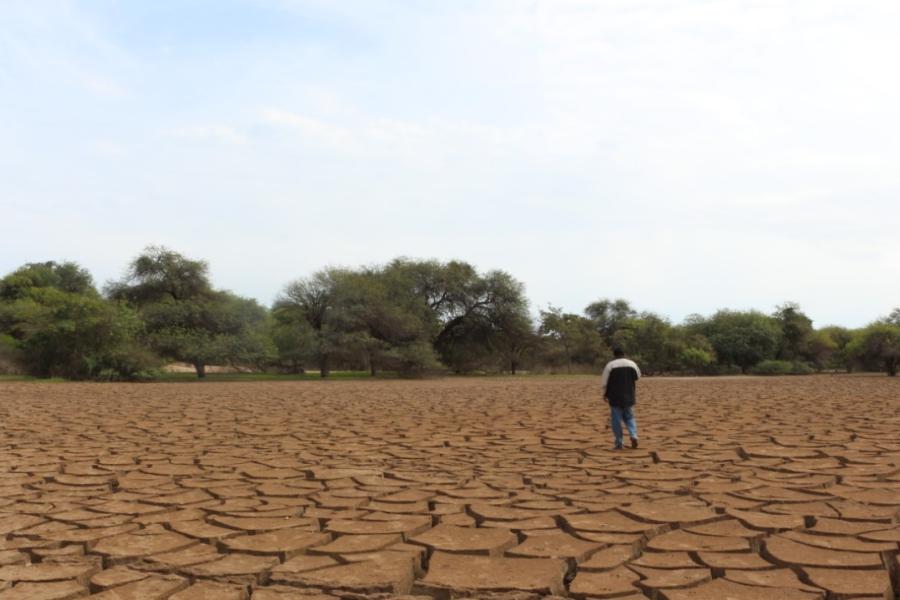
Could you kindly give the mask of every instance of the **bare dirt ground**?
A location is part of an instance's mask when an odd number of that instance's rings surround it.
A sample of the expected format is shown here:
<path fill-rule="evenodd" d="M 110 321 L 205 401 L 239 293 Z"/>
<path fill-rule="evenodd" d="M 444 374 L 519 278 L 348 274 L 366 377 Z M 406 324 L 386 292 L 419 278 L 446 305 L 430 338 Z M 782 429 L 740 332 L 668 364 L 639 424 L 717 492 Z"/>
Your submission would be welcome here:
<path fill-rule="evenodd" d="M 89 596 L 105 600 L 295 600 L 421 595 L 442 599 L 465 596 L 490 597 L 661 598 L 669 600 L 891 598 L 900 568 L 900 378 L 824 376 L 769 379 L 647 379 L 639 383 L 640 449 L 614 452 L 594 378 L 461 379 L 413 382 L 304 382 L 119 385 L 0 383 L 0 600 L 61 600 Z"/>

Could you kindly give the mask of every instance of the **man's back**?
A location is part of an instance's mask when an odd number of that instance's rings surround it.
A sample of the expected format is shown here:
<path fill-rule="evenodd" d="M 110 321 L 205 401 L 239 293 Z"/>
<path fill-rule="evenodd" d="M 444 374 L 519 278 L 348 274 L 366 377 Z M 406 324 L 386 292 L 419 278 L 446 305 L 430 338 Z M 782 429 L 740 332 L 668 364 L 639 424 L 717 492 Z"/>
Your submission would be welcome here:
<path fill-rule="evenodd" d="M 636 400 L 635 383 L 641 376 L 640 370 L 635 362 L 622 356 L 608 363 L 604 369 L 602 379 L 602 384 L 604 388 L 604 395 L 612 406 L 625 407 L 634 405 Z"/>

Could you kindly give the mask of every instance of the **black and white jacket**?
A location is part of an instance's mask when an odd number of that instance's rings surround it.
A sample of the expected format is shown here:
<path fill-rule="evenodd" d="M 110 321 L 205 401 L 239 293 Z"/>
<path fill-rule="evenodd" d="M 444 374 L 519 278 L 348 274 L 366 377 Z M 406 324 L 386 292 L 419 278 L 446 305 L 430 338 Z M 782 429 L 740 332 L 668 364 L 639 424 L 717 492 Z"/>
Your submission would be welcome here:
<path fill-rule="evenodd" d="M 628 407 L 634 405 L 636 401 L 635 383 L 641 376 L 640 369 L 634 361 L 626 358 L 618 358 L 606 364 L 602 376 L 602 384 L 605 397 L 611 406 L 622 407 Z"/>

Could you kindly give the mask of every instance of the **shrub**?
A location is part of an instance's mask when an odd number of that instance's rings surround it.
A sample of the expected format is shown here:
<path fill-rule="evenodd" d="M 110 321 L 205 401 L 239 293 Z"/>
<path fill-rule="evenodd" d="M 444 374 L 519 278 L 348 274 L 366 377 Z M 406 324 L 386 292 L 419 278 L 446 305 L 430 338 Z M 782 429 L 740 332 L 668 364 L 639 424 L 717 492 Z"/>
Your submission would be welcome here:
<path fill-rule="evenodd" d="M 0 362 L 17 366 L 26 374 L 38 377 L 63 377 L 75 379 L 131 379 L 155 366 L 155 357 L 137 346 L 135 341 L 140 325 L 137 315 L 126 306 L 104 300 L 92 286 L 89 274 L 72 263 L 50 263 L 28 264 L 0 280 Z"/>
<path fill-rule="evenodd" d="M 432 346 L 424 341 L 417 341 L 391 349 L 385 353 L 385 367 L 395 370 L 403 377 L 420 377 L 431 371 L 438 369 L 441 365 L 437 360 Z"/>
<path fill-rule="evenodd" d="M 847 346 L 848 353 L 861 363 L 866 368 L 872 370 L 883 369 L 889 376 L 895 376 L 900 368 L 900 327 L 889 321 L 880 321 L 870 325 L 856 334 Z"/>
<path fill-rule="evenodd" d="M 12 375 L 21 374 L 22 371 L 20 365 L 21 361 L 21 357 L 16 347 L 15 341 L 11 336 L 0 334 L 0 375 Z"/>
<path fill-rule="evenodd" d="M 801 375 L 810 374 L 814 371 L 807 363 L 779 360 L 764 360 L 751 368 L 751 373 L 757 375 Z"/>
<path fill-rule="evenodd" d="M 794 364 L 794 374 L 801 375 L 807 375 L 815 373 L 816 371 L 815 367 L 809 363 L 800 361 L 792 363 Z"/>
<path fill-rule="evenodd" d="M 716 371 L 714 364 L 715 358 L 712 352 L 701 348 L 691 347 L 687 347 L 680 352 L 678 359 L 683 369 L 691 373 L 700 374 L 708 374 Z"/>

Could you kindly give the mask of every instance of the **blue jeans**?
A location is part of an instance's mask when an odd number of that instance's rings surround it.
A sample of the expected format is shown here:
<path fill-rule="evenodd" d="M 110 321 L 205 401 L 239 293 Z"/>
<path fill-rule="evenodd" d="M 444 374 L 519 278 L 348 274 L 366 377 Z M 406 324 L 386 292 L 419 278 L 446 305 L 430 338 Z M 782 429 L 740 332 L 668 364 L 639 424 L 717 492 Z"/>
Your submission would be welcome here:
<path fill-rule="evenodd" d="M 624 421 L 631 438 L 637 438 L 637 427 L 632 406 L 628 407 L 618 407 L 610 405 L 611 417 L 611 423 L 615 439 L 615 447 L 623 447 L 623 440 L 622 421 Z"/>

